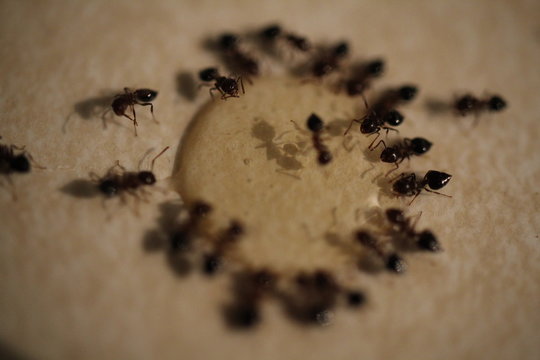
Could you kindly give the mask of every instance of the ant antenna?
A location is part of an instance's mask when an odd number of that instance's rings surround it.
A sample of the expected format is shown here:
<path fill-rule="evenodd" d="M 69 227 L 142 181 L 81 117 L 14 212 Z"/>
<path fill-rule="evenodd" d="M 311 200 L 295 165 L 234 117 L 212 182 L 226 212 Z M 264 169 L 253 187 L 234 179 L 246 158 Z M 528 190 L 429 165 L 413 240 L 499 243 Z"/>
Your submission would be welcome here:
<path fill-rule="evenodd" d="M 164 148 L 159 154 L 155 156 L 151 162 L 151 171 L 153 171 L 154 165 L 155 162 L 157 158 L 158 158 L 171 147 L 169 146 L 168 146 Z"/>

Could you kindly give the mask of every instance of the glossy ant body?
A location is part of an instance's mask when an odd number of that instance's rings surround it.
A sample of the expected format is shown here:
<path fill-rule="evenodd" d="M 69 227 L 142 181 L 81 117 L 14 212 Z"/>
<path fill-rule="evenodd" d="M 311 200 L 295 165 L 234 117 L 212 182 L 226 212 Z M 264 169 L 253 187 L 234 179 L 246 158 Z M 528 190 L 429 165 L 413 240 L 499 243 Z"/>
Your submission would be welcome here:
<path fill-rule="evenodd" d="M 332 155 L 328 149 L 323 143 L 321 138 L 321 134 L 324 128 L 324 124 L 322 120 L 315 114 L 311 114 L 307 121 L 307 126 L 309 130 L 313 133 L 313 144 L 318 153 L 318 160 L 319 164 L 324 165 L 328 164 L 332 159 Z"/>
<path fill-rule="evenodd" d="M 210 88 L 209 93 L 213 99 L 213 91 L 218 90 L 221 94 L 221 99 L 225 100 L 231 97 L 239 97 L 239 83 L 240 83 L 243 95 L 245 91 L 242 79 L 242 77 L 233 78 L 221 76 L 216 68 L 208 68 L 199 72 L 199 77 L 202 81 L 207 82 L 214 81 L 214 87 Z"/>
<path fill-rule="evenodd" d="M 258 76 L 260 71 L 258 61 L 253 58 L 242 50 L 239 45 L 239 40 L 237 36 L 229 33 L 224 33 L 218 40 L 218 46 L 223 52 L 225 59 L 231 66 L 234 70 L 248 76 Z"/>
<path fill-rule="evenodd" d="M 429 170 L 421 180 L 418 180 L 415 173 L 402 173 L 394 182 L 392 186 L 393 192 L 401 196 L 414 196 L 409 205 L 413 202 L 420 193 L 423 190 L 447 197 L 451 198 L 451 196 L 434 191 L 443 188 L 451 179 L 452 175 L 446 173 L 433 170 Z"/>
<path fill-rule="evenodd" d="M 262 30 L 259 35 L 263 40 L 268 42 L 274 44 L 279 40 L 282 40 L 292 48 L 301 52 L 306 52 L 310 51 L 312 47 L 309 41 L 305 38 L 289 32 L 285 32 L 279 25 L 275 24 L 267 27 Z"/>
<path fill-rule="evenodd" d="M 396 167 L 388 172 L 389 173 L 399 168 L 399 164 L 412 156 L 419 156 L 427 152 L 433 144 L 424 138 L 417 137 L 412 139 L 406 138 L 401 142 L 388 147 L 384 141 L 385 140 L 381 140 L 373 147 L 369 150 L 373 150 L 381 144 L 383 145 L 384 149 L 381 153 L 380 157 L 381 161 L 388 163 L 394 163 Z"/>
<path fill-rule="evenodd" d="M 400 241 L 405 242 L 405 246 L 427 251 L 437 252 L 442 250 L 440 244 L 434 234 L 428 230 L 417 232 L 415 228 L 416 223 L 412 222 L 410 217 L 406 217 L 402 210 L 390 208 L 386 210 L 385 214 L 387 219 L 391 226 L 391 230 L 393 234 L 393 238 Z"/>
<path fill-rule="evenodd" d="M 507 105 L 506 101 L 501 97 L 497 95 L 492 96 L 485 99 L 479 99 L 470 94 L 466 94 L 456 100 L 453 106 L 456 111 L 463 116 L 473 113 L 477 115 L 484 111 L 495 112 L 499 112 L 505 109 Z"/>
<path fill-rule="evenodd" d="M 158 92 L 150 89 L 139 89 L 132 91 L 128 88 L 124 88 L 124 94 L 120 94 L 116 95 L 111 105 L 112 109 L 117 116 L 124 116 L 133 122 L 135 135 L 137 137 L 137 127 L 138 125 L 134 105 L 150 106 L 151 113 L 154 121 L 158 123 L 154 116 L 152 100 L 153 102 L 158 94 Z M 130 107 L 134 117 L 131 117 L 126 113 Z"/>
<path fill-rule="evenodd" d="M 344 86 L 346 91 L 349 96 L 361 95 L 370 85 L 372 80 L 381 76 L 384 71 L 384 61 L 380 59 L 376 59 L 365 64 L 354 74 L 348 79 L 344 81 Z"/>
<path fill-rule="evenodd" d="M 333 72 L 338 69 L 340 65 L 344 58 L 348 55 L 349 51 L 349 45 L 345 42 L 341 42 L 319 55 L 315 60 L 311 68 L 311 74 L 316 78 L 321 78 Z"/>
<path fill-rule="evenodd" d="M 360 229 L 355 235 L 356 241 L 360 244 L 374 251 L 379 258 L 384 262 L 386 268 L 391 271 L 399 274 L 405 272 L 407 267 L 406 263 L 401 256 L 394 252 L 388 252 L 384 250 L 382 245 L 373 235 L 366 231 Z"/>
<path fill-rule="evenodd" d="M 106 197 L 109 198 L 114 197 L 118 195 L 122 196 L 126 193 L 136 196 L 137 195 L 136 191 L 144 186 L 150 186 L 156 184 L 156 178 L 153 172 L 154 162 L 170 147 L 166 146 L 157 156 L 152 159 L 150 171 L 140 171 L 134 172 L 128 171 L 122 166 L 118 162 L 111 168 L 107 172 L 102 178 L 93 173 L 91 175 L 93 181 L 97 183 L 99 191 Z M 115 170 L 118 167 L 120 171 Z"/>

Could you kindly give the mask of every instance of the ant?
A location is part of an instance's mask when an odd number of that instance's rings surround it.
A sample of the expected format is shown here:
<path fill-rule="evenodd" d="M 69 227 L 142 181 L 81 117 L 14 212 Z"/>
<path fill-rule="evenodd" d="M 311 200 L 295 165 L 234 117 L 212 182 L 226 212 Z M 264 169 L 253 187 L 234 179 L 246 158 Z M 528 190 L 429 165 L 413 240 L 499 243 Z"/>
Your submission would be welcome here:
<path fill-rule="evenodd" d="M 22 148 L 15 145 L 10 145 L 0 144 L 0 174 L 5 175 L 8 182 L 13 188 L 13 192 L 12 194 L 15 201 L 17 198 L 10 175 L 13 173 L 28 173 L 31 169 L 31 162 L 35 164 L 37 168 L 45 169 L 45 167 L 36 164 L 31 154 L 26 151 L 24 145 Z M 16 155 L 15 151 L 20 151 L 20 153 Z"/>
<path fill-rule="evenodd" d="M 326 146 L 322 143 L 321 134 L 324 127 L 324 123 L 317 115 L 313 113 L 309 117 L 307 121 L 307 126 L 309 130 L 313 133 L 313 144 L 315 148 L 318 152 L 318 160 L 319 164 L 324 165 L 328 164 L 332 159 L 332 155 Z"/>
<path fill-rule="evenodd" d="M 349 79 L 345 80 L 344 85 L 348 95 L 351 96 L 359 95 L 363 94 L 366 89 L 369 88 L 371 81 L 376 78 L 381 76 L 384 71 L 385 64 L 382 59 L 377 59 L 367 63 L 361 67 L 361 69 Z"/>
<path fill-rule="evenodd" d="M 105 197 L 110 198 L 118 195 L 122 196 L 126 193 L 136 196 L 136 189 L 142 189 L 142 186 L 148 186 L 156 184 L 156 178 L 153 172 L 154 163 L 163 153 L 169 149 L 167 145 L 151 162 L 151 167 L 150 171 L 140 171 L 134 172 L 128 171 L 117 161 L 115 165 L 108 170 L 106 174 L 102 177 L 97 176 L 95 173 L 91 173 L 92 180 L 97 183 L 99 191 L 104 194 Z M 114 170 L 118 167 L 120 172 Z"/>
<path fill-rule="evenodd" d="M 309 41 L 305 38 L 289 32 L 284 32 L 280 26 L 276 24 L 267 27 L 262 30 L 259 35 L 263 40 L 268 42 L 275 43 L 278 39 L 282 39 L 284 41 L 292 48 L 299 51 L 304 52 L 308 52 L 312 47 Z"/>
<path fill-rule="evenodd" d="M 393 192 L 402 196 L 414 196 L 409 205 L 413 202 L 420 193 L 423 190 L 447 197 L 451 198 L 451 196 L 434 191 L 443 188 L 451 179 L 452 175 L 446 173 L 433 170 L 429 170 L 421 180 L 417 180 L 415 173 L 402 173 L 393 184 L 392 187 Z"/>
<path fill-rule="evenodd" d="M 341 42 L 319 55 L 319 56 L 313 63 L 311 70 L 312 75 L 316 78 L 321 78 L 331 73 L 337 69 L 342 61 L 349 53 L 349 45 L 345 42 Z"/>
<path fill-rule="evenodd" d="M 185 222 L 181 224 L 177 230 L 173 232 L 170 238 L 170 242 L 171 250 L 175 252 L 184 252 L 191 248 L 193 238 L 196 234 L 201 221 L 213 210 L 212 206 L 205 202 L 201 201 L 196 201 L 191 205 L 188 218 Z"/>
<path fill-rule="evenodd" d="M 470 113 L 477 115 L 484 111 L 497 112 L 501 111 L 506 108 L 507 104 L 505 100 L 501 96 L 495 95 L 485 99 L 479 99 L 470 94 L 466 94 L 456 100 L 453 106 L 456 111 L 462 116 L 466 116 Z"/>
<path fill-rule="evenodd" d="M 226 61 L 230 63 L 234 69 L 238 70 L 244 74 L 251 76 L 258 76 L 260 71 L 258 61 L 253 58 L 243 51 L 239 46 L 239 40 L 236 35 L 229 33 L 224 33 L 218 40 L 218 46 L 224 53 Z"/>
<path fill-rule="evenodd" d="M 396 89 L 391 89 L 386 92 L 377 103 L 374 107 L 375 112 L 383 114 L 389 111 L 394 109 L 401 104 L 410 102 L 415 98 L 418 92 L 418 88 L 413 85 L 404 85 Z"/>
<path fill-rule="evenodd" d="M 214 245 L 214 250 L 204 256 L 203 271 L 208 275 L 213 275 L 221 267 L 222 261 L 222 257 L 237 240 L 240 236 L 244 234 L 244 226 L 240 222 L 233 220 L 223 234 L 219 237 Z"/>
<path fill-rule="evenodd" d="M 402 210 L 392 208 L 386 210 L 385 214 L 388 221 L 391 225 L 391 230 L 405 241 L 409 243 L 408 245 L 414 244 L 415 247 L 419 249 L 434 252 L 442 251 L 440 244 L 434 234 L 430 231 L 426 230 L 419 232 L 415 231 L 416 220 L 413 224 L 411 221 L 411 217 L 406 217 Z"/>
<path fill-rule="evenodd" d="M 406 263 L 403 258 L 396 253 L 392 252 L 388 253 L 384 251 L 381 243 L 372 235 L 368 232 L 363 230 L 359 230 L 355 235 L 357 242 L 366 247 L 374 251 L 380 259 L 384 261 L 385 267 L 389 270 L 399 274 L 406 272 L 407 267 Z"/>
<path fill-rule="evenodd" d="M 128 88 L 124 88 L 124 94 L 119 94 L 115 96 L 111 105 L 112 109 L 117 116 L 124 116 L 133 122 L 135 135 L 137 137 L 137 128 L 138 124 L 136 119 L 136 115 L 134 105 L 150 106 L 152 117 L 155 122 L 158 123 L 154 116 L 152 100 L 153 102 L 158 94 L 158 92 L 150 89 L 139 89 L 132 91 Z M 129 108 L 131 108 L 133 116 L 133 118 L 126 114 Z"/>
<path fill-rule="evenodd" d="M 238 84 L 240 83 L 243 95 L 245 91 L 242 79 L 242 77 L 233 78 L 221 76 L 216 68 L 207 68 L 199 72 L 199 78 L 203 81 L 207 82 L 214 81 L 214 87 L 210 88 L 209 93 L 213 99 L 213 91 L 216 90 L 221 93 L 221 99 L 226 100 L 227 98 L 234 97 L 239 98 L 239 88 Z"/>
<path fill-rule="evenodd" d="M 380 156 L 381 161 L 388 163 L 395 163 L 395 168 L 389 171 L 387 175 L 399 168 L 399 164 L 406 159 L 410 159 L 411 156 L 419 156 L 427 152 L 433 144 L 424 138 L 417 137 L 412 139 L 406 138 L 401 142 L 387 148 L 385 141 L 381 139 L 375 146 L 369 149 L 372 151 L 380 145 L 378 144 L 382 144 L 384 148 Z"/>

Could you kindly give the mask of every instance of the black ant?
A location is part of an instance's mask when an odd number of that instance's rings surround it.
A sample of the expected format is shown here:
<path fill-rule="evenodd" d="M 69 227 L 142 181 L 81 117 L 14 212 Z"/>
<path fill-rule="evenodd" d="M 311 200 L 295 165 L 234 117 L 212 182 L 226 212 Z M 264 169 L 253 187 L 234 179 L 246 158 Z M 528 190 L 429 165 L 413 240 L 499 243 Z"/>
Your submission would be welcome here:
<path fill-rule="evenodd" d="M 5 175 L 8 182 L 13 188 L 13 197 L 16 201 L 17 198 L 10 175 L 13 173 L 21 173 L 21 174 L 30 172 L 31 168 L 31 162 L 35 164 L 37 168 L 45 169 L 45 167 L 36 164 L 30 154 L 25 149 L 25 147 L 19 147 L 15 145 L 10 145 L 0 144 L 0 174 Z M 15 151 L 20 151 L 20 153 L 16 155 Z"/>
<path fill-rule="evenodd" d="M 427 152 L 433 144 L 424 138 L 417 137 L 412 139 L 406 138 L 401 142 L 387 148 L 385 141 L 381 140 L 373 147 L 369 150 L 373 150 L 382 144 L 384 148 L 380 156 L 381 161 L 388 163 L 395 163 L 395 168 L 389 171 L 387 175 L 399 168 L 399 164 L 412 156 L 419 156 Z"/>
<path fill-rule="evenodd" d="M 243 74 L 250 76 L 258 76 L 260 71 L 258 61 L 253 58 L 242 50 L 239 45 L 239 40 L 237 36 L 226 32 L 225 34 L 221 35 L 218 41 L 219 48 L 223 51 L 226 61 L 231 64 L 232 67 Z"/>
<path fill-rule="evenodd" d="M 332 159 L 332 155 L 326 146 L 322 143 L 321 136 L 322 131 L 324 127 L 323 121 L 315 114 L 311 114 L 307 121 L 307 126 L 309 130 L 313 133 L 313 144 L 315 148 L 318 152 L 318 160 L 319 164 L 324 165 L 328 164 Z"/>
<path fill-rule="evenodd" d="M 368 232 L 363 230 L 359 230 L 355 235 L 357 241 L 362 245 L 374 251 L 381 260 L 385 263 L 385 267 L 389 270 L 399 274 L 405 272 L 407 268 L 406 263 L 403 258 L 394 252 L 388 252 L 384 251 L 382 244 L 372 235 Z"/>
<path fill-rule="evenodd" d="M 152 102 L 157 96 L 159 92 L 149 89 L 139 89 L 132 91 L 128 88 L 124 88 L 124 94 L 120 94 L 116 95 L 111 105 L 112 109 L 117 116 L 124 116 L 133 122 L 135 134 L 137 137 L 137 128 L 138 124 L 136 119 L 136 115 L 134 105 L 150 106 L 151 113 L 154 121 L 158 123 L 154 116 Z M 131 108 L 133 116 L 133 118 L 126 114 L 129 108 Z"/>
<path fill-rule="evenodd" d="M 214 87 L 210 88 L 209 93 L 213 99 L 213 91 L 216 90 L 221 93 L 221 99 L 225 100 L 231 97 L 239 97 L 239 83 L 240 83 L 243 95 L 245 91 L 242 79 L 242 77 L 233 78 L 221 76 L 216 68 L 208 68 L 199 72 L 199 78 L 203 81 L 207 82 L 214 81 Z"/>
<path fill-rule="evenodd" d="M 203 265 L 203 271 L 208 275 L 213 275 L 221 267 L 223 255 L 228 251 L 231 246 L 235 244 L 238 239 L 244 232 L 244 226 L 240 222 L 233 220 L 229 226 L 217 240 L 215 244 L 212 252 L 205 255 Z"/>
<path fill-rule="evenodd" d="M 391 229 L 394 234 L 394 237 L 398 236 L 407 243 L 408 246 L 412 245 L 419 249 L 434 252 L 442 251 L 440 244 L 434 234 L 428 230 L 417 232 L 415 229 L 416 222 L 412 224 L 411 217 L 406 217 L 402 210 L 390 208 L 386 210 L 385 214 L 388 221 L 391 225 Z"/>
<path fill-rule="evenodd" d="M 91 173 L 92 180 L 97 183 L 99 191 L 109 198 L 126 193 L 136 196 L 136 189 L 142 189 L 142 186 L 150 186 L 156 184 L 156 178 L 153 172 L 154 163 L 163 153 L 169 149 L 167 145 L 159 154 L 152 159 L 150 171 L 140 171 L 134 172 L 128 171 L 117 161 L 115 165 L 109 169 L 103 177 L 100 177 L 93 173 Z M 115 170 L 117 167 L 120 171 Z"/>
<path fill-rule="evenodd" d="M 417 180 L 415 173 L 402 173 L 394 182 L 392 186 L 393 193 L 403 196 L 414 196 L 409 205 L 413 202 L 420 193 L 423 190 L 447 197 L 451 198 L 451 196 L 434 191 L 443 188 L 451 179 L 452 175 L 446 173 L 433 170 L 429 170 L 421 180 Z"/>
<path fill-rule="evenodd" d="M 372 80 L 381 76 L 384 71 L 384 61 L 380 59 L 376 59 L 367 63 L 361 67 L 357 73 L 352 76 L 348 79 L 344 81 L 344 86 L 348 95 L 352 96 L 359 95 L 363 94 L 366 89 L 370 86 Z"/>
<path fill-rule="evenodd" d="M 507 105 L 506 101 L 502 97 L 495 95 L 485 99 L 478 99 L 472 95 L 468 94 L 461 97 L 456 100 L 453 107 L 457 112 L 463 116 L 473 113 L 477 115 L 484 111 L 494 112 L 498 112 L 504 110 Z"/>
<path fill-rule="evenodd" d="M 321 78 L 333 72 L 339 68 L 340 64 L 345 57 L 349 54 L 349 45 L 345 42 L 341 42 L 319 55 L 313 63 L 311 70 L 311 74 L 316 78 Z"/>
<path fill-rule="evenodd" d="M 280 39 L 284 41 L 292 48 L 299 51 L 303 52 L 307 52 L 312 49 L 310 42 L 305 38 L 289 32 L 284 32 L 280 26 L 275 24 L 267 27 L 262 30 L 259 35 L 265 41 L 273 43 Z"/>
<path fill-rule="evenodd" d="M 170 238 L 170 244 L 172 252 L 184 252 L 191 248 L 193 238 L 197 233 L 200 223 L 213 209 L 211 205 L 202 201 L 196 201 L 190 206 L 188 219 L 179 226 L 172 234 Z"/>
<path fill-rule="evenodd" d="M 379 100 L 374 106 L 374 112 L 382 114 L 394 109 L 401 104 L 410 102 L 417 96 L 418 90 L 416 86 L 412 85 L 404 85 L 396 89 L 391 89 L 385 92 Z"/>

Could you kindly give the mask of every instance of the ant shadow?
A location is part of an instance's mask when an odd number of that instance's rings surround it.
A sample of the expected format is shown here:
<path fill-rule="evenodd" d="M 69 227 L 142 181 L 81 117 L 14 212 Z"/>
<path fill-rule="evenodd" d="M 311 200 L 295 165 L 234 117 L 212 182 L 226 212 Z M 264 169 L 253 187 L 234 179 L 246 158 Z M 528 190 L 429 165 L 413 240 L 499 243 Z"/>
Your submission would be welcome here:
<path fill-rule="evenodd" d="M 83 120 L 87 120 L 89 121 L 97 118 L 101 119 L 104 129 L 107 129 L 107 120 L 120 126 L 122 125 L 115 120 L 106 117 L 107 113 L 110 109 L 110 107 L 115 95 L 116 95 L 122 92 L 120 91 L 107 90 L 102 92 L 103 95 L 91 97 L 80 101 L 74 104 L 73 110 L 66 118 L 62 127 L 62 132 L 67 133 L 67 125 L 75 114 Z"/>
<path fill-rule="evenodd" d="M 17 350 L 10 347 L 2 341 L 0 339 L 0 359 L 7 360 L 25 360 L 34 359 L 30 357 L 27 357 L 17 351 Z"/>
<path fill-rule="evenodd" d="M 86 198 L 87 199 L 96 197 L 99 195 L 99 191 L 95 183 L 89 180 L 85 179 L 76 179 L 69 182 L 63 186 L 59 190 L 63 193 L 69 195 L 73 197 L 82 199 Z"/>
<path fill-rule="evenodd" d="M 177 92 L 184 98 L 188 101 L 192 102 L 197 98 L 198 89 L 195 77 L 191 72 L 184 71 L 178 73 L 176 77 L 176 84 Z"/>
<path fill-rule="evenodd" d="M 452 113 L 452 107 L 447 101 L 440 99 L 431 97 L 425 100 L 424 106 L 430 115 L 439 116 L 450 114 Z"/>

